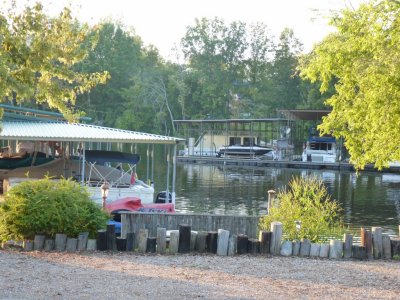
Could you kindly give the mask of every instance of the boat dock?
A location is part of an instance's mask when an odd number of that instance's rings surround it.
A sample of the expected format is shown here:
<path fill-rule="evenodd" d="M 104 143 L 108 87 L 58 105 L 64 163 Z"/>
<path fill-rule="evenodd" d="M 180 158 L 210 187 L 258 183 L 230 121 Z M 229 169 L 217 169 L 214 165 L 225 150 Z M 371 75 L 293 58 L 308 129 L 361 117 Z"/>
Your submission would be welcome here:
<path fill-rule="evenodd" d="M 248 158 L 245 159 L 233 158 L 194 156 L 177 156 L 177 162 L 180 163 L 205 164 L 214 165 L 224 165 L 246 167 L 275 168 L 283 168 L 306 169 L 325 170 L 348 171 L 355 171 L 355 170 L 352 164 L 344 162 L 327 163 L 321 162 L 306 162 L 300 161 L 278 160 L 267 160 Z M 373 165 L 366 165 L 363 171 L 371 172 L 400 173 L 400 166 L 395 166 L 378 171 Z"/>

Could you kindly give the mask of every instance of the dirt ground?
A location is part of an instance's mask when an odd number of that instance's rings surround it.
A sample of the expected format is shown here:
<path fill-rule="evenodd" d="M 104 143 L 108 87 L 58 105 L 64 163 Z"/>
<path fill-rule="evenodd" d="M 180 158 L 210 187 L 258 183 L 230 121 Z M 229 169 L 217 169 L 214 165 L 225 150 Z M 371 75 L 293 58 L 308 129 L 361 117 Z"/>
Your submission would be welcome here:
<path fill-rule="evenodd" d="M 213 255 L 188 254 L 182 255 L 148 255 L 132 253 L 118 253 L 96 252 L 72 253 L 20 252 L 13 250 L 0 250 L 0 299 L 194 299 L 198 298 L 213 299 L 299 299 L 400 299 L 400 261 L 365 261 L 316 259 L 293 257 L 237 256 L 231 257 L 221 257 Z"/>

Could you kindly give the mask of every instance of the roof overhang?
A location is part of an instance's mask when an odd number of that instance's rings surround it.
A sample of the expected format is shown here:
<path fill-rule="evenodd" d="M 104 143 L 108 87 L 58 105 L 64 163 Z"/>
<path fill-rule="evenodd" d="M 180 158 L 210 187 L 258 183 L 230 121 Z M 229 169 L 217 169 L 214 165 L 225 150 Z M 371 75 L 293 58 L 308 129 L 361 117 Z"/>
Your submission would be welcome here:
<path fill-rule="evenodd" d="M 240 124 L 251 123 L 255 123 L 259 122 L 262 123 L 273 122 L 282 121 L 286 121 L 286 119 L 278 118 L 264 118 L 262 119 L 210 119 L 198 120 L 200 119 L 192 120 L 174 120 L 174 123 L 179 124 L 192 124 L 213 123 L 236 123 Z"/>
<path fill-rule="evenodd" d="M 124 130 L 79 123 L 55 122 L 20 121 L 4 121 L 1 122 L 0 139 L 9 140 L 47 141 L 84 142 L 100 142 L 123 143 L 158 144 L 176 144 L 183 143 L 184 140 L 178 138 L 138 132 Z"/>
<path fill-rule="evenodd" d="M 278 113 L 282 114 L 286 118 L 290 120 L 302 120 L 313 121 L 322 120 L 322 117 L 326 116 L 332 111 L 328 110 L 307 110 L 296 109 L 292 110 L 278 110 Z"/>

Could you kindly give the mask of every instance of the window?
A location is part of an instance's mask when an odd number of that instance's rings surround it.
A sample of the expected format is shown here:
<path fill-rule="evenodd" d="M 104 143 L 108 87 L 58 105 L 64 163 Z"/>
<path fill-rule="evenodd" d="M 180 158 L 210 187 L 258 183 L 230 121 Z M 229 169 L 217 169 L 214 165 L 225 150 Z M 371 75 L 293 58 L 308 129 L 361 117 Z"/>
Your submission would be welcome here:
<path fill-rule="evenodd" d="M 239 137 L 229 137 L 229 146 L 236 145 L 240 145 L 241 143 L 241 138 Z"/>

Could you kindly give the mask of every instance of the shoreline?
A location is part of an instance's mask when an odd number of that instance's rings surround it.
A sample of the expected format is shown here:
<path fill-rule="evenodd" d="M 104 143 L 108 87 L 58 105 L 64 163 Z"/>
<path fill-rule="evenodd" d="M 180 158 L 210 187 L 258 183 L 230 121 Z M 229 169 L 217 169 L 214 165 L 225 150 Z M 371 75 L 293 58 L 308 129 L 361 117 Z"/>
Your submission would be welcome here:
<path fill-rule="evenodd" d="M 134 253 L 106 252 L 61 253 L 53 252 L 20 252 L 13 250 L 0 250 L 0 299 L 7 299 L 135 299 L 153 299 L 161 297 L 171 299 L 265 299 L 309 298 L 388 299 L 398 299 L 400 292 L 400 261 L 390 260 L 357 261 L 353 260 L 336 260 L 294 257 L 236 255 L 231 258 L 205 254 L 151 255 Z"/>

